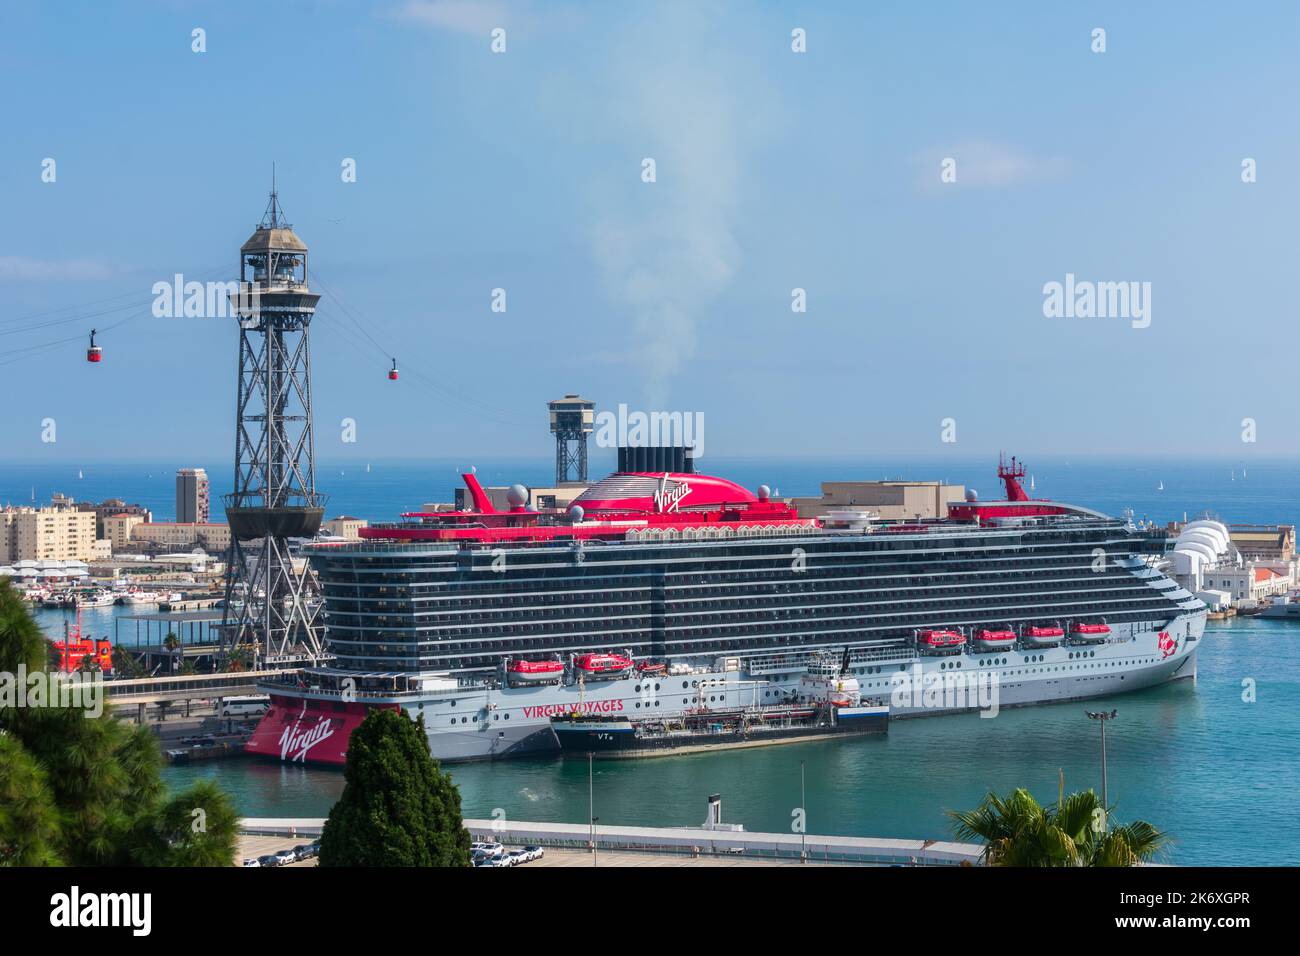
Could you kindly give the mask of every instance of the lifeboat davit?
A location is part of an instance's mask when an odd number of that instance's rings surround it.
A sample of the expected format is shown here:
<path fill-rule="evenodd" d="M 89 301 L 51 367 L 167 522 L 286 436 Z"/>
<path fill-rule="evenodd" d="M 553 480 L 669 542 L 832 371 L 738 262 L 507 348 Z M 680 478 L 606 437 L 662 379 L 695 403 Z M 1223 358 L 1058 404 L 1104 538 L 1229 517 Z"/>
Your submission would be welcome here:
<path fill-rule="evenodd" d="M 980 649 L 993 651 L 1005 649 L 1014 646 L 1017 636 L 1012 629 L 981 629 L 975 632 L 974 643 Z"/>
<path fill-rule="evenodd" d="M 1107 640 L 1111 632 L 1109 626 L 1104 623 L 1074 623 L 1070 630 L 1070 636 L 1075 642 L 1094 643 L 1101 643 Z"/>
<path fill-rule="evenodd" d="M 507 667 L 508 678 L 515 683 L 537 683 L 552 682 L 562 678 L 564 671 L 564 665 L 557 661 L 537 661 L 517 660 L 511 662 Z"/>
<path fill-rule="evenodd" d="M 1064 629 L 1058 626 L 1030 626 L 1024 630 L 1023 636 L 1026 643 L 1040 647 L 1053 647 L 1058 646 L 1064 637 Z"/>
<path fill-rule="evenodd" d="M 922 630 L 917 632 L 917 642 L 921 649 L 933 652 L 943 652 L 954 653 L 959 652 L 966 642 L 965 636 L 958 631 L 948 630 Z"/>
<path fill-rule="evenodd" d="M 633 666 L 633 661 L 627 657 L 615 654 L 586 654 L 577 659 L 576 666 L 580 673 L 589 678 L 611 678 L 620 676 L 630 671 Z"/>

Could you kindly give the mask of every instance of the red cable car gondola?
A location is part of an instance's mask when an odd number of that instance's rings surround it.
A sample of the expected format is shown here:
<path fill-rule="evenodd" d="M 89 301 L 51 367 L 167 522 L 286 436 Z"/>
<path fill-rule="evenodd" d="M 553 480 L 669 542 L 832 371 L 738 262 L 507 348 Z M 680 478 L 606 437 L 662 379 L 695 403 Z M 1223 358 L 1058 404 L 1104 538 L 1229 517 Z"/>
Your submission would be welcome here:
<path fill-rule="evenodd" d="M 95 330 L 93 328 L 90 334 L 90 343 L 87 352 L 87 361 L 93 363 L 98 363 L 102 361 L 102 348 L 95 344 Z"/>
<path fill-rule="evenodd" d="M 398 380 L 398 372 L 395 359 L 393 359 L 393 368 L 389 371 L 388 376 L 389 379 L 394 381 Z"/>

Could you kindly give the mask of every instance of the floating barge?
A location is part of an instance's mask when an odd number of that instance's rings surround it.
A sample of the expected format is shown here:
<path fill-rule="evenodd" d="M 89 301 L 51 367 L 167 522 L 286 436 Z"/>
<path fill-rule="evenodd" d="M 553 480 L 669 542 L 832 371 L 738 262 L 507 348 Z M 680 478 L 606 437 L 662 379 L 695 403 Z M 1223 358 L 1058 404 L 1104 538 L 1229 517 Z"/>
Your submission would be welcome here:
<path fill-rule="evenodd" d="M 620 758 L 648 757 L 756 747 L 841 736 L 888 733 L 889 706 L 871 703 L 845 706 L 795 703 L 725 710 L 700 709 L 671 717 L 650 719 L 588 714 L 568 714 L 552 718 L 552 726 L 564 756 L 585 755 Z"/>

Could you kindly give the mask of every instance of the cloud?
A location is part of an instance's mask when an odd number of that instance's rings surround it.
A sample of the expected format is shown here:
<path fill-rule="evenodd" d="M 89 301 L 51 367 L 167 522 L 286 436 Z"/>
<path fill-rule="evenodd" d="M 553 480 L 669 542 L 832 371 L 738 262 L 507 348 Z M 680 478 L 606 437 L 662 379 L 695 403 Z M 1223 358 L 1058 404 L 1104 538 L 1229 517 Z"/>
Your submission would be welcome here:
<path fill-rule="evenodd" d="M 480 2 L 473 0 L 407 0 L 393 12 L 395 18 L 419 24 L 434 29 L 477 35 L 486 34 L 494 28 L 507 25 L 508 15 L 504 4 L 490 1 Z"/>
<path fill-rule="evenodd" d="M 0 281 L 38 281 L 59 280 L 72 281 L 99 280 L 111 278 L 113 274 L 109 267 L 97 261 L 84 259 L 59 261 L 34 259 L 26 257 L 0 256 Z"/>
<path fill-rule="evenodd" d="M 944 147 L 934 147 L 923 152 L 917 159 L 921 185 L 927 188 L 948 185 L 940 179 L 941 165 L 949 157 L 956 162 L 956 185 L 993 188 L 999 188 L 1058 178 L 1065 175 L 1070 167 L 1067 159 L 1060 157 L 1039 157 L 1025 152 L 1012 145 L 982 140 L 976 140 Z"/>

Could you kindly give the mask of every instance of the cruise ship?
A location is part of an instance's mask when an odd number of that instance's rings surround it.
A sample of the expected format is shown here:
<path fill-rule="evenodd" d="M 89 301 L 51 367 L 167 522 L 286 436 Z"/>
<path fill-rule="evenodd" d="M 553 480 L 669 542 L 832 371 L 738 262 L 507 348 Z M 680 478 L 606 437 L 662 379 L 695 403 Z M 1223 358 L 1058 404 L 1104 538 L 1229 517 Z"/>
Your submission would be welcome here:
<path fill-rule="evenodd" d="M 463 476 L 472 506 L 460 511 L 406 514 L 396 523 L 363 529 L 361 541 L 319 543 L 308 549 L 322 588 L 330 662 L 261 686 L 272 702 L 246 749 L 286 761 L 341 764 L 351 732 L 372 708 L 398 708 L 423 721 L 434 757 L 453 762 L 559 751 L 550 718 L 563 714 L 661 716 L 797 702 L 803 679 L 832 663 L 857 695 L 886 701 L 894 718 L 1097 697 L 1192 677 L 1208 609 L 1157 568 L 1169 545 L 1165 534 L 1079 506 L 1029 497 L 1022 485 L 1024 467 L 1014 459 L 998 466 L 1006 500 L 952 502 L 945 518 L 888 523 L 854 510 L 809 519 L 768 493 L 694 471 L 688 458 L 674 470 L 621 470 L 590 486 L 567 510 L 531 508 L 523 486 L 512 487 L 508 508 L 497 510 L 471 473 Z"/>

